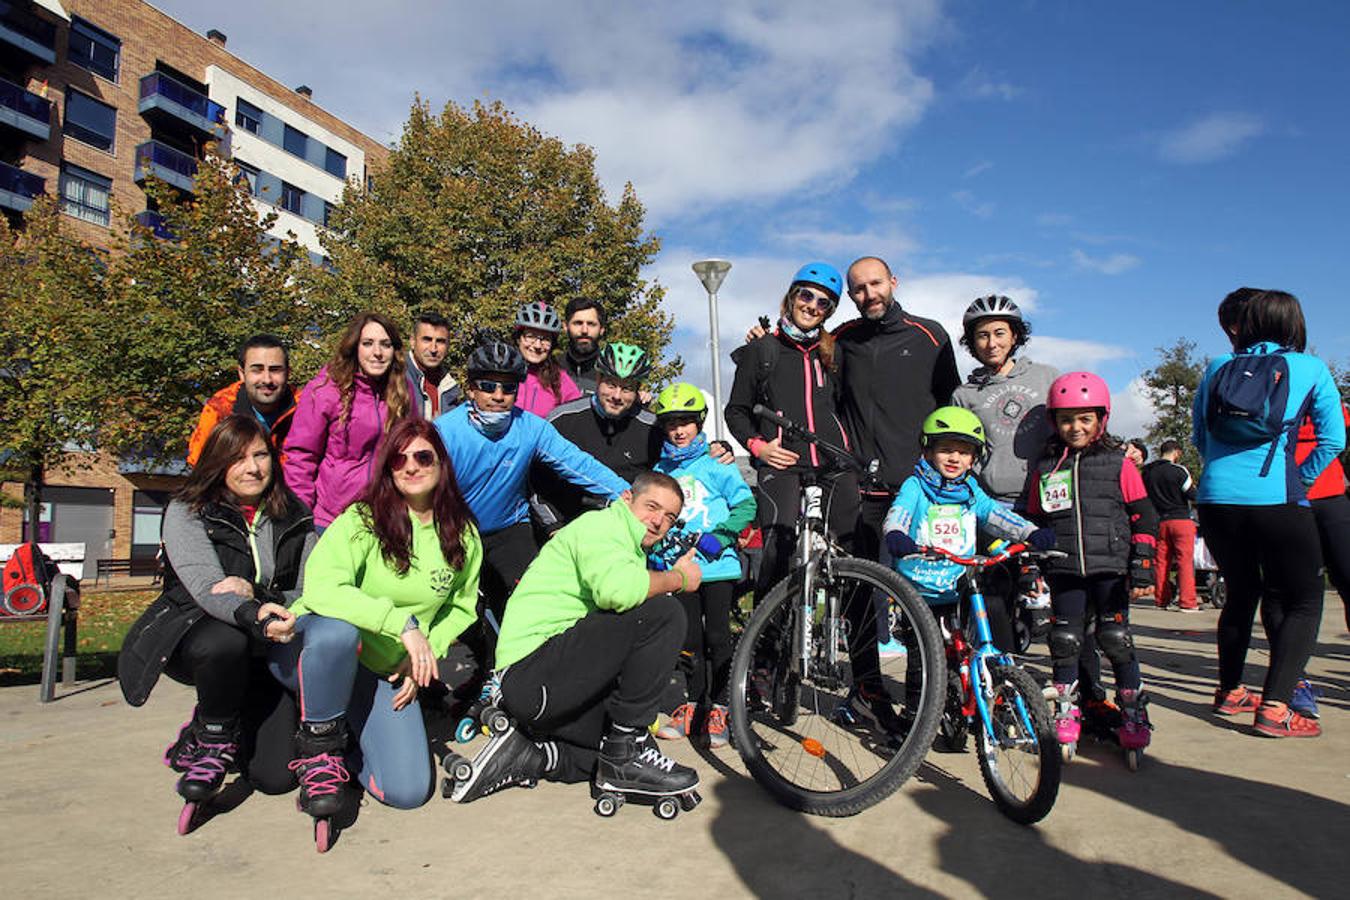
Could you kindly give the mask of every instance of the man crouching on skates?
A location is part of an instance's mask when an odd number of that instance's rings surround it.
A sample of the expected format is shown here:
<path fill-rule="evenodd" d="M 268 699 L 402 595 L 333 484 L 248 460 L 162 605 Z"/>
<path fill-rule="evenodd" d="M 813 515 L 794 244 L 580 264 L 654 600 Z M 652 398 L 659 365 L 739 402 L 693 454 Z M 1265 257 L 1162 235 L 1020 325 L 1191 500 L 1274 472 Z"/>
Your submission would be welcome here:
<path fill-rule="evenodd" d="M 529 567 L 508 602 L 499 637 L 496 658 L 501 687 L 500 704 L 512 719 L 512 726 L 498 731 L 471 763 L 448 757 L 453 801 L 468 802 L 513 785 L 533 787 L 540 778 L 569 783 L 592 780 L 598 812 L 609 815 L 627 798 L 652 805 L 665 818 L 674 817 L 676 800 L 688 810 L 697 802 L 698 773 L 664 756 L 649 732 L 687 631 L 684 612 L 673 594 L 697 589 L 701 571 L 690 550 L 667 572 L 648 571 L 646 552 L 665 536 L 682 511 L 683 497 L 678 482 L 663 473 L 643 472 L 634 479 L 631 490 L 606 509 L 589 512 L 555 533 Z"/>

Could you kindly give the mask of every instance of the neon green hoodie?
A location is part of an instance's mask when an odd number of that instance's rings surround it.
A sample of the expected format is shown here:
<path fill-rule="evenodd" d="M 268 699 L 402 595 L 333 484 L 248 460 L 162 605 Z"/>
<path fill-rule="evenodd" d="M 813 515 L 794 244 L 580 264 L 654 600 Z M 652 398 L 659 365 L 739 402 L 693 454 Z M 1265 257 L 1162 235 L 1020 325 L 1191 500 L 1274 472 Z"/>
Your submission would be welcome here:
<path fill-rule="evenodd" d="M 551 638 L 567 630 L 589 613 L 599 610 L 622 612 L 635 608 L 647 599 L 650 579 L 641 542 L 646 529 L 623 501 L 616 501 L 605 509 L 586 513 L 555 533 L 526 571 L 507 604 L 495 653 L 498 670 L 526 657 Z"/>
<path fill-rule="evenodd" d="M 376 535 L 362 522 L 362 504 L 354 504 L 337 517 L 326 529 L 306 562 L 303 595 L 290 609 L 297 615 L 310 612 L 349 622 L 361 630 L 360 661 L 377 674 L 390 674 L 407 654 L 400 637 L 409 616 L 416 616 L 437 658 L 443 657 L 454 640 L 474 621 L 482 553 L 478 530 L 469 524 L 462 535 L 466 564 L 457 572 L 444 559 L 434 524 L 423 524 L 410 514 L 412 530 L 411 566 L 406 574 L 400 576 L 383 558 Z"/>

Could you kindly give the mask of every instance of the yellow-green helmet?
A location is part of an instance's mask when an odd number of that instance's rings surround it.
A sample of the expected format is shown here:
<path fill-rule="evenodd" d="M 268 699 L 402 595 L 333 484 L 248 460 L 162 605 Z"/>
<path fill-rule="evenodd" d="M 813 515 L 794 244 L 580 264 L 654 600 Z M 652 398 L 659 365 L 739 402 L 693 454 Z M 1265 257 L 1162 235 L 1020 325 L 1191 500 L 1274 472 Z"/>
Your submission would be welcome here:
<path fill-rule="evenodd" d="M 674 383 L 663 389 L 658 395 L 651 409 L 658 419 L 665 417 L 680 415 L 694 415 L 701 425 L 707 415 L 707 403 L 701 391 L 694 385 L 687 383 Z"/>
<path fill-rule="evenodd" d="M 922 427 L 921 442 L 923 447 L 927 448 L 940 438 L 954 438 L 967 441 L 974 444 L 978 452 L 982 452 L 986 446 L 985 429 L 980 419 L 970 410 L 954 406 L 946 406 L 933 411 L 924 421 Z"/>

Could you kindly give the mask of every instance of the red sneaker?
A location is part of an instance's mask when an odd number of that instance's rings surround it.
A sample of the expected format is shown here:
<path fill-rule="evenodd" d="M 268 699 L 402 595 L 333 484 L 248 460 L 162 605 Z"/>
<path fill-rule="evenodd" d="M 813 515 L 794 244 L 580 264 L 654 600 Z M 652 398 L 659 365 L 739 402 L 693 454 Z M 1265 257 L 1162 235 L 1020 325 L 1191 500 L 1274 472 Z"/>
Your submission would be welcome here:
<path fill-rule="evenodd" d="M 1218 715 L 1231 716 L 1247 713 L 1255 712 L 1261 704 L 1261 695 L 1248 690 L 1245 686 L 1240 685 L 1236 688 L 1228 691 L 1216 690 L 1213 708 L 1213 712 Z"/>
<path fill-rule="evenodd" d="M 1289 708 L 1286 703 L 1268 702 L 1260 705 L 1255 714 L 1255 729 L 1259 734 L 1269 737 L 1317 737 L 1321 735 L 1321 727 L 1317 721 L 1303 716 Z"/>

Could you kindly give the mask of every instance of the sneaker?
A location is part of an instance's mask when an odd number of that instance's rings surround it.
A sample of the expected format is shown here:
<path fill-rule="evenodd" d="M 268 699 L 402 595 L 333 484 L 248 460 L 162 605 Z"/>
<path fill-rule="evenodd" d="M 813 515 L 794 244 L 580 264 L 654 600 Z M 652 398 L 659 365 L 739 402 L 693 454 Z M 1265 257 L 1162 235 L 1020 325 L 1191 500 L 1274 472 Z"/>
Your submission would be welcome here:
<path fill-rule="evenodd" d="M 677 740 L 687 738 L 693 731 L 696 709 L 693 703 L 686 702 L 675 709 L 671 715 L 670 719 L 656 731 L 656 737 L 666 740 Z"/>
<path fill-rule="evenodd" d="M 1278 738 L 1285 737 L 1317 737 L 1321 735 L 1320 723 L 1301 715 L 1286 704 L 1272 701 L 1262 703 L 1255 713 L 1255 730 L 1261 735 Z"/>
<path fill-rule="evenodd" d="M 727 707 L 719 704 L 712 707 L 707 714 L 706 727 L 710 748 L 715 750 L 725 747 L 729 742 L 729 731 L 727 718 L 728 712 Z"/>
<path fill-rule="evenodd" d="M 534 788 L 544 772 L 547 759 L 545 751 L 516 728 L 512 727 L 495 735 L 471 762 L 472 771 L 468 778 L 456 780 L 451 796 L 454 802 L 467 803 L 512 786 Z"/>
<path fill-rule="evenodd" d="M 1182 613 L 1186 613 L 1190 614 L 1203 612 L 1198 604 L 1188 606 L 1184 605 L 1178 606 L 1178 611 Z"/>
<path fill-rule="evenodd" d="M 907 656 L 907 650 L 904 644 L 896 639 L 892 636 L 888 641 L 878 644 L 878 653 L 881 658 L 894 658 Z"/>
<path fill-rule="evenodd" d="M 1261 695 L 1248 690 L 1245 686 L 1240 685 L 1230 691 L 1216 690 L 1213 708 L 1215 714 L 1225 716 L 1232 716 L 1248 713 L 1255 712 L 1261 703 Z"/>
<path fill-rule="evenodd" d="M 1296 685 L 1289 706 L 1293 711 L 1307 719 L 1319 719 L 1319 714 L 1317 704 L 1317 698 L 1321 696 L 1321 691 L 1314 686 L 1307 678 L 1301 678 Z"/>

